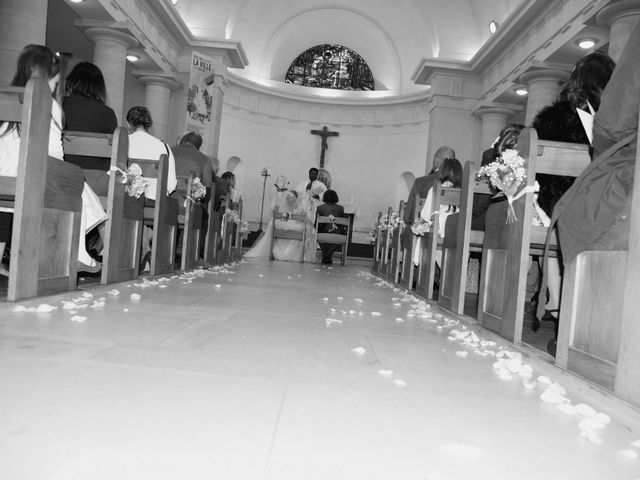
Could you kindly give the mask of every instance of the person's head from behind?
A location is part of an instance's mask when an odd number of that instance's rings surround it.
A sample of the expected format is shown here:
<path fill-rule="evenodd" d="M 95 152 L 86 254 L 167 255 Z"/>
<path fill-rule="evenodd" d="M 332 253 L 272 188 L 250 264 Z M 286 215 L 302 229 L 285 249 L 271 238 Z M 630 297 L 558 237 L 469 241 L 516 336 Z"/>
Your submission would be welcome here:
<path fill-rule="evenodd" d="M 12 86 L 24 87 L 30 78 L 43 78 L 49 80 L 55 78 L 59 73 L 59 60 L 53 52 L 47 47 L 42 45 L 30 44 L 23 48 L 17 60 L 17 67 L 11 83 Z"/>
<path fill-rule="evenodd" d="M 324 192 L 322 200 L 324 203 L 331 204 L 335 204 L 339 202 L 339 198 L 337 194 L 334 190 L 329 189 Z"/>
<path fill-rule="evenodd" d="M 496 159 L 501 156 L 502 152 L 509 149 L 517 149 L 517 145 L 520 134 L 524 127 L 522 124 L 510 124 L 502 130 L 499 137 L 494 144 L 494 155 Z"/>
<path fill-rule="evenodd" d="M 445 182 L 449 182 L 450 186 L 458 188 L 462 186 L 462 180 L 463 170 L 460 161 L 454 158 L 446 158 L 441 164 L 437 174 L 442 184 L 445 184 Z"/>
<path fill-rule="evenodd" d="M 229 186 L 232 188 L 235 188 L 235 176 L 231 171 L 227 171 L 223 173 L 221 177 L 227 184 Z"/>
<path fill-rule="evenodd" d="M 319 172 L 319 171 L 317 168 L 313 167 L 309 170 L 308 174 L 309 178 L 310 181 L 314 181 L 317 180 Z"/>
<path fill-rule="evenodd" d="M 66 90 L 69 95 L 77 95 L 90 98 L 104 104 L 106 101 L 106 87 L 104 77 L 99 67 L 89 62 L 80 62 L 70 72 L 66 79 Z"/>
<path fill-rule="evenodd" d="M 153 124 L 153 120 L 149 111 L 146 107 L 140 106 L 135 106 L 130 108 L 126 116 L 126 120 L 133 131 L 143 129 L 148 132 Z"/>
<path fill-rule="evenodd" d="M 450 158 L 455 159 L 455 152 L 453 148 L 448 146 L 440 146 L 436 151 L 434 155 L 432 171 L 433 172 L 437 171 L 440 167 L 443 161 Z"/>
<path fill-rule="evenodd" d="M 202 144 L 203 140 L 201 136 L 198 133 L 190 131 L 185 134 L 180 140 L 179 144 L 184 145 L 188 144 L 193 146 L 199 150 Z"/>
<path fill-rule="evenodd" d="M 567 99 L 573 108 L 580 108 L 588 110 L 587 100 L 595 110 L 598 110 L 600 103 L 600 97 L 612 74 L 615 67 L 615 61 L 604 53 L 598 50 L 580 59 L 576 64 L 560 95 L 563 98 Z"/>

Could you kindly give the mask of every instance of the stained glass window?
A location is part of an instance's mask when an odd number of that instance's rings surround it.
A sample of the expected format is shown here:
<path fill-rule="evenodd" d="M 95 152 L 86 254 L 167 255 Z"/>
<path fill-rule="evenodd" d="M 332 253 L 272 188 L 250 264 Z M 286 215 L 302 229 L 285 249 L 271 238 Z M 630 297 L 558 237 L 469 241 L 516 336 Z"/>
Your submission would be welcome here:
<path fill-rule="evenodd" d="M 366 62 L 355 52 L 341 45 L 323 44 L 310 48 L 298 56 L 288 69 L 285 79 L 286 83 L 305 86 L 349 90 L 374 90 L 374 78 Z"/>

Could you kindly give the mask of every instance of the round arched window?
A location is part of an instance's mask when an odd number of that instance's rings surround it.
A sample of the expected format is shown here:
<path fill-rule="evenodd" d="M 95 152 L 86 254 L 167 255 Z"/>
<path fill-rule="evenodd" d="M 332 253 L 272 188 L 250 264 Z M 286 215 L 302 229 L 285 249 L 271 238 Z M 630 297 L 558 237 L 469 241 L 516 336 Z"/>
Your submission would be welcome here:
<path fill-rule="evenodd" d="M 374 78 L 366 62 L 355 52 L 341 45 L 323 44 L 310 48 L 298 56 L 290 66 L 285 77 L 285 83 L 313 87 L 349 90 L 374 90 Z"/>

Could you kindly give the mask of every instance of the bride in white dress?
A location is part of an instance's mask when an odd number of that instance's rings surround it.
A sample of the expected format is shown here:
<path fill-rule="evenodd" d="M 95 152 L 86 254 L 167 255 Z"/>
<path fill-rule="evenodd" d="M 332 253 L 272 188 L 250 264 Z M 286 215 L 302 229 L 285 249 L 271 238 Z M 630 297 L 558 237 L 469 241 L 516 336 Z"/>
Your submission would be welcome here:
<path fill-rule="evenodd" d="M 294 190 L 279 191 L 270 211 L 277 206 L 282 217 L 275 220 L 277 228 L 286 230 L 299 231 L 306 228 L 306 238 L 304 252 L 304 261 L 313 264 L 316 260 L 316 250 L 314 228 L 314 219 L 309 218 L 307 208 L 304 197 L 300 200 Z M 273 248 L 273 256 L 276 260 L 285 261 L 295 261 L 299 262 L 302 254 L 302 244 L 299 240 L 283 239 L 276 239 Z M 269 259 L 274 225 L 274 221 L 272 217 L 266 229 L 258 239 L 251 249 L 244 254 L 244 258 L 260 258 Z M 288 215 L 305 215 L 306 219 L 304 222 L 287 218 Z"/>

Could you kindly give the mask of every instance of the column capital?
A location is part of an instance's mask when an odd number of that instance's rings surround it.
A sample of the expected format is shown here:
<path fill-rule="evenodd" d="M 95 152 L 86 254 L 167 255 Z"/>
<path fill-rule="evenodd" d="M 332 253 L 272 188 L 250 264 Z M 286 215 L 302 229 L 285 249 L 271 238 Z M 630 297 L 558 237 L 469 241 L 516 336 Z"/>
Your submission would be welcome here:
<path fill-rule="evenodd" d="M 529 85 L 533 82 L 540 81 L 556 81 L 559 83 L 565 82 L 569 77 L 571 73 L 567 70 L 559 68 L 544 68 L 534 67 L 519 76 L 519 81 L 528 85 Z"/>
<path fill-rule="evenodd" d="M 164 86 L 172 90 L 183 87 L 183 83 L 172 74 L 160 71 L 148 70 L 133 70 L 132 75 L 136 77 L 143 85 L 157 85 Z"/>
<path fill-rule="evenodd" d="M 508 118 L 515 114 L 518 110 L 519 111 L 523 109 L 520 107 L 508 108 L 496 106 L 481 106 L 472 112 L 473 114 L 482 118 L 483 117 L 491 115 L 499 115 L 504 116 Z"/>
<path fill-rule="evenodd" d="M 596 16 L 596 20 L 598 25 L 607 27 L 616 21 L 627 16 L 635 16 L 640 15 L 640 0 L 619 0 L 621 1 L 614 2 L 601 9 Z"/>
<path fill-rule="evenodd" d="M 89 38 L 94 41 L 101 39 L 105 39 L 113 41 L 117 41 L 124 45 L 126 49 L 137 47 L 139 43 L 126 22 L 113 22 L 81 19 L 75 21 L 74 25 L 84 33 Z"/>

